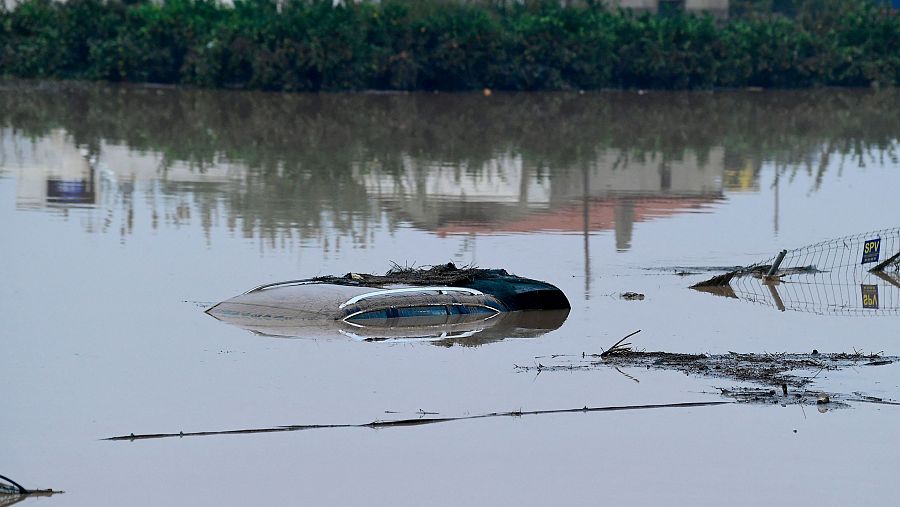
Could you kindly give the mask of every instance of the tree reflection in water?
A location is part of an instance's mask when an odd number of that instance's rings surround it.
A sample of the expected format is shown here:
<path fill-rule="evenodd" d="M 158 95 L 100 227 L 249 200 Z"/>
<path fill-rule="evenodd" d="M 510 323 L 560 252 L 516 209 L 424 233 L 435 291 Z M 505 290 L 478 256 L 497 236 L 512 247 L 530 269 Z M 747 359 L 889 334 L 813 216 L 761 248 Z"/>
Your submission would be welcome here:
<path fill-rule="evenodd" d="M 803 173 L 813 176 L 815 192 L 835 157 L 847 168 L 885 159 L 897 162 L 898 91 L 840 90 L 643 94 L 634 92 L 501 94 L 276 94 L 66 83 L 7 82 L 0 87 L 1 171 L 19 170 L 19 207 L 51 207 L 68 211 L 73 201 L 59 200 L 58 189 L 98 193 L 79 205 L 100 205 L 109 211 L 86 222 L 92 231 L 119 231 L 126 237 L 137 219 L 178 226 L 198 219 L 205 230 L 221 225 L 270 245 L 313 240 L 338 249 L 341 241 L 365 248 L 374 229 L 407 223 L 442 235 L 549 230 L 587 234 L 597 230 L 615 230 L 617 249 L 630 249 L 633 223 L 675 213 L 702 211 L 732 192 L 758 191 L 761 164 L 772 164 L 784 179 Z"/>

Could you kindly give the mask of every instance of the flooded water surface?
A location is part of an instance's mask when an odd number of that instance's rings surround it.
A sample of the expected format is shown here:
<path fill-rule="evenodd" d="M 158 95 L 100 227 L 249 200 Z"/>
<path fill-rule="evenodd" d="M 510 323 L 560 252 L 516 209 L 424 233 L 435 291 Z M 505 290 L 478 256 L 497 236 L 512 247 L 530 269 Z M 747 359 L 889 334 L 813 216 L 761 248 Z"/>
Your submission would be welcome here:
<path fill-rule="evenodd" d="M 354 425 L 396 419 L 454 418 L 489 413 L 732 400 L 719 393 L 745 382 L 653 367 L 547 368 L 565 356 L 590 359 L 635 330 L 632 348 L 690 354 L 842 352 L 900 356 L 900 278 L 868 276 L 859 265 L 827 256 L 843 247 L 801 249 L 821 241 L 858 235 L 861 249 L 880 239 L 880 262 L 895 253 L 900 216 L 900 95 L 896 91 L 840 90 L 692 93 L 409 94 L 292 95 L 15 82 L 0 86 L 0 346 L 4 408 L 0 417 L 0 471 L 28 487 L 63 489 L 67 493 L 23 502 L 65 505 L 362 504 L 628 504 L 893 503 L 900 497 L 895 485 L 900 406 L 850 401 L 848 408 L 782 403 L 753 403 L 474 419 L 378 429 L 362 427 L 123 441 L 101 440 L 118 435 L 217 431 L 297 425 Z M 282 338 L 219 322 L 203 310 L 263 283 L 350 272 L 381 273 L 392 267 L 451 263 L 501 269 L 558 285 L 573 305 L 568 315 L 541 333 L 521 333 L 513 326 L 459 340 L 366 340 L 325 328 Z M 815 390 L 881 400 L 900 400 L 900 368 L 896 363 L 812 371 Z M 813 273 L 768 284 L 750 275 L 734 281 L 726 294 L 691 290 L 688 286 L 737 266 L 765 263 L 785 248 L 792 267 L 829 264 L 824 280 Z"/>

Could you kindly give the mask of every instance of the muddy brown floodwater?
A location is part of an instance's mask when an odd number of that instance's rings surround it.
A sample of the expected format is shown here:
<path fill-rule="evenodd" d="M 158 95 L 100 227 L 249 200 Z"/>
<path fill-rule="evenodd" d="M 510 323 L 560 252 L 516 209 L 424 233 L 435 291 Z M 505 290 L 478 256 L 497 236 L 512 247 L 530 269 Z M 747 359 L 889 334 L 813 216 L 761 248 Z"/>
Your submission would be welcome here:
<path fill-rule="evenodd" d="M 865 402 L 823 412 L 801 404 L 730 404 L 635 410 L 570 412 L 569 408 L 726 402 L 719 390 L 753 386 L 734 380 L 637 365 L 550 372 L 520 371 L 541 356 L 595 354 L 638 328 L 636 348 L 676 354 L 825 353 L 900 355 L 899 288 L 887 282 L 852 288 L 856 310 L 848 313 L 828 303 L 792 304 L 819 294 L 783 283 L 780 308 L 765 288 L 719 297 L 687 288 L 711 274 L 679 267 L 744 266 L 817 241 L 900 225 L 900 92 L 841 90 L 687 93 L 292 95 L 6 81 L 0 87 L 0 362 L 0 472 L 27 486 L 67 491 L 64 495 L 26 500 L 21 505 L 140 505 L 331 504 L 335 505 L 736 504 L 891 504 L 900 500 L 897 485 L 899 407 Z M 424 265 L 452 262 L 505 269 L 560 286 L 573 305 L 565 323 L 541 336 L 509 337 L 469 343 L 369 342 L 330 334 L 288 338 L 261 336 L 210 318 L 203 309 L 262 283 L 346 272 L 385 272 L 393 263 Z M 818 390 L 900 399 L 900 368 L 895 363 L 821 370 L 814 381 Z M 320 430 L 123 441 L 101 440 L 115 435 L 207 432 L 284 425 L 364 425 Z M 496 412 L 541 416 L 472 418 L 444 424 L 367 428 L 369 421 L 462 417 Z"/>

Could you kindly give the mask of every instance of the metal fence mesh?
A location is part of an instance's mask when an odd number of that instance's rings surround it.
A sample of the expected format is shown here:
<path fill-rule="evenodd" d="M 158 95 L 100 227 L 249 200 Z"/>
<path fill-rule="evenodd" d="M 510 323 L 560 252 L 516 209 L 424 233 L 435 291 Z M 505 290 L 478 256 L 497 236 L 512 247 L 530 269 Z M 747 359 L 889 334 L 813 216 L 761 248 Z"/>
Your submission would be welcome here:
<path fill-rule="evenodd" d="M 900 316 L 900 227 L 833 239 L 786 251 L 773 277 L 767 277 L 773 264 L 777 262 L 778 255 L 764 261 L 716 278 L 702 290 L 776 308 L 782 311 L 789 310 L 828 315 L 863 316 L 887 315 Z"/>
<path fill-rule="evenodd" d="M 797 279 L 786 280 L 779 283 L 767 283 L 760 277 L 747 276 L 733 279 L 731 283 L 731 289 L 735 297 L 747 301 L 780 309 L 828 315 L 862 316 L 885 315 L 900 316 L 900 278 L 889 281 L 875 276 L 857 278 L 840 273 L 821 273 L 812 275 L 803 275 Z"/>
<path fill-rule="evenodd" d="M 839 271 L 867 272 L 900 252 L 900 227 L 885 229 L 828 240 L 788 251 L 779 267 L 782 272 L 789 273 L 793 270 L 804 271 L 808 268 L 831 273 Z M 897 270 L 900 258 L 894 257 L 894 261 L 884 268 Z M 761 265 L 771 265 L 778 256 L 773 256 Z"/>

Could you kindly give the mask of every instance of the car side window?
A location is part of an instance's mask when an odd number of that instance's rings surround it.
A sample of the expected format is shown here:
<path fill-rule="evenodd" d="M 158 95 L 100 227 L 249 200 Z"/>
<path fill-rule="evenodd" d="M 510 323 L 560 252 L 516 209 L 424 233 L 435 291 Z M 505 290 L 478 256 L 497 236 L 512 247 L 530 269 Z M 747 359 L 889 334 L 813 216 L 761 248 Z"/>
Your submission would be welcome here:
<path fill-rule="evenodd" d="M 390 309 L 384 309 L 380 310 L 374 310 L 360 313 L 351 317 L 346 319 L 352 321 L 358 320 L 379 319 L 385 319 L 389 318 Z"/>
<path fill-rule="evenodd" d="M 492 314 L 497 313 L 496 310 L 480 306 L 470 305 L 457 304 L 455 305 L 451 305 L 448 307 L 450 315 L 467 314 Z"/>
<path fill-rule="evenodd" d="M 498 312 L 497 311 L 486 307 L 471 305 L 455 304 L 457 305 L 435 305 L 404 307 L 373 310 L 362 312 L 345 319 L 348 321 L 361 321 L 375 319 L 387 319 L 421 317 L 440 317 L 450 315 L 470 314 L 483 315 L 490 315 Z"/>
<path fill-rule="evenodd" d="M 420 306 L 395 308 L 396 316 L 400 318 L 411 317 L 424 317 L 445 316 L 448 312 L 447 307 L 443 305 L 437 305 L 435 306 Z"/>

